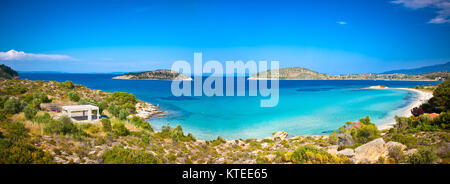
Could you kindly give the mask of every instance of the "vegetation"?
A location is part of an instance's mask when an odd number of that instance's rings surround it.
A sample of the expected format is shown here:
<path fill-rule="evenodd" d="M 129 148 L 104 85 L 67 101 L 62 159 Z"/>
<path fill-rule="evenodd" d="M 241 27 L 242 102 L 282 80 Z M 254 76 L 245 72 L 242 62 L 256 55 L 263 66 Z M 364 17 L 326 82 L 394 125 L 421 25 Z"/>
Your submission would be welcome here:
<path fill-rule="evenodd" d="M 438 85 L 438 87 L 434 90 L 433 94 L 433 97 L 426 103 L 422 104 L 421 107 L 425 112 L 430 113 L 435 112 L 437 113 L 446 112 L 450 111 L 450 80 L 447 80 Z"/>
<path fill-rule="evenodd" d="M 18 78 L 18 73 L 9 67 L 3 64 L 1 64 L 0 67 L 0 79 L 11 79 Z"/>
<path fill-rule="evenodd" d="M 132 79 L 151 80 L 177 80 L 190 79 L 190 77 L 184 75 L 170 70 L 157 70 L 153 71 L 141 72 L 133 73 L 129 73 L 119 76 L 113 78 L 115 79 Z"/>
<path fill-rule="evenodd" d="M 105 151 L 105 152 L 102 157 L 103 157 L 103 163 L 106 164 L 154 164 L 161 163 L 154 156 L 141 150 L 142 151 L 126 149 L 122 147 L 118 146 L 115 146 L 115 147 L 109 150 Z"/>

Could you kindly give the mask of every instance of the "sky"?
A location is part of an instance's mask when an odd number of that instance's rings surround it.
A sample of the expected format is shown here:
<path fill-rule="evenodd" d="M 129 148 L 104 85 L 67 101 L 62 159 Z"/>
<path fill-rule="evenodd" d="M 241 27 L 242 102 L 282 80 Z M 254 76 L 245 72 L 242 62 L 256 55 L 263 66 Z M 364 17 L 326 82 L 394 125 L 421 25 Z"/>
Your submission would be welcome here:
<path fill-rule="evenodd" d="M 14 0 L 0 0 L 0 63 L 5 64 L 19 71 L 53 71 L 77 73 L 98 73 L 143 71 L 159 69 L 170 69 L 173 62 L 181 59 L 192 63 L 194 52 L 202 52 L 204 61 L 215 60 L 220 62 L 241 60 L 245 62 L 249 60 L 280 61 L 280 67 L 305 67 L 322 73 L 337 74 L 379 72 L 397 69 L 411 68 L 450 62 L 450 0 L 372 0 L 368 1 L 354 0 L 305 0 L 291 1 L 281 0 L 235 1 L 231 0 L 177 1 L 172 0 L 148 1 L 108 1 L 92 0 L 88 1 Z"/>

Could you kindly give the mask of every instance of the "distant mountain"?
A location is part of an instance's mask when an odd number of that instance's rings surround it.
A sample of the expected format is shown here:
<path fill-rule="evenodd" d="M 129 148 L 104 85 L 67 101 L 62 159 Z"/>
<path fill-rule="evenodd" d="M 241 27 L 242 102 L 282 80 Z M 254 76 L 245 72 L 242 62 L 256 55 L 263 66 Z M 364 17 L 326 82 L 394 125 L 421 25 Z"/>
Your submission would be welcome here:
<path fill-rule="evenodd" d="M 442 64 L 434 65 L 417 68 L 411 69 L 405 69 L 388 71 L 381 74 L 393 74 L 397 73 L 402 74 L 415 75 L 428 73 L 435 72 L 446 71 L 450 71 L 450 62 L 446 62 L 448 63 Z"/>
<path fill-rule="evenodd" d="M 0 67 L 0 78 L 3 79 L 15 79 L 19 77 L 17 72 L 11 68 L 3 64 L 1 64 Z"/>
<path fill-rule="evenodd" d="M 113 77 L 113 79 L 117 79 L 134 80 L 192 80 L 192 78 L 188 76 L 169 70 L 156 70 L 154 71 L 140 72 L 136 72 L 128 73 L 121 75 Z"/>
<path fill-rule="evenodd" d="M 254 74 L 248 79 L 253 80 L 277 79 L 282 80 L 444 80 L 450 78 L 450 72 L 433 72 L 425 74 L 413 75 L 401 74 L 397 73 L 393 74 L 375 74 L 371 73 L 365 74 L 359 74 L 337 75 L 332 75 L 320 73 L 305 68 L 299 67 L 292 67 L 286 68 L 279 69 L 278 74 L 273 77 L 271 75 L 272 71 L 270 70 Z"/>

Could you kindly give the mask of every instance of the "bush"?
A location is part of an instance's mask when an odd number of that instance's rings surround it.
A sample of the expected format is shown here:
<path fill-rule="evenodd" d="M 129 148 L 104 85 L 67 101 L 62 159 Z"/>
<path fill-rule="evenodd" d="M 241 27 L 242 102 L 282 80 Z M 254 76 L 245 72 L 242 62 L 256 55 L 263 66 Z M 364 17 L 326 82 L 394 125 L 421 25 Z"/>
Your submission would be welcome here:
<path fill-rule="evenodd" d="M 434 121 L 433 123 L 436 125 L 440 126 L 443 129 L 450 129 L 450 112 L 442 112 Z"/>
<path fill-rule="evenodd" d="M 132 117 L 130 122 L 136 126 L 141 128 L 147 130 L 153 131 L 153 129 L 149 123 L 150 122 L 145 121 L 140 118 L 136 116 L 134 116 Z"/>
<path fill-rule="evenodd" d="M 11 97 L 13 98 L 9 98 L 5 103 L 3 108 L 6 113 L 9 114 L 14 114 L 18 113 L 22 111 L 22 105 L 18 99 Z"/>
<path fill-rule="evenodd" d="M 66 81 L 62 83 L 61 82 L 61 86 L 68 89 L 74 89 L 75 87 L 74 83 L 71 81 Z"/>
<path fill-rule="evenodd" d="M 60 134 L 64 135 L 69 134 L 77 134 L 81 132 L 71 120 L 70 118 L 66 116 L 62 116 L 62 117 L 56 120 L 52 120 L 47 124 L 46 124 L 44 128 L 44 132 L 48 134 Z"/>
<path fill-rule="evenodd" d="M 153 155 L 145 152 L 144 150 L 140 151 L 133 150 L 129 149 L 123 149 L 125 148 L 118 146 L 116 146 L 113 148 L 105 151 L 102 156 L 103 160 L 103 164 L 156 164 L 160 163 Z"/>
<path fill-rule="evenodd" d="M 50 114 L 46 112 L 46 113 L 41 116 L 39 116 L 35 118 L 34 119 L 33 121 L 37 123 L 40 123 L 41 124 L 50 122 L 51 118 Z"/>
<path fill-rule="evenodd" d="M 20 139 L 26 137 L 27 137 L 28 133 L 28 129 L 26 129 L 23 123 L 17 122 L 9 122 L 4 125 L 4 127 L 6 131 L 8 136 L 13 138 L 16 139 Z"/>
<path fill-rule="evenodd" d="M 395 160 L 397 164 L 398 163 L 404 162 L 405 156 L 405 155 L 401 149 L 401 146 L 397 146 L 393 147 L 390 151 L 389 149 L 389 156 Z"/>
<path fill-rule="evenodd" d="M 113 134 L 116 136 L 126 136 L 130 134 L 129 130 L 125 127 L 124 123 L 115 123 L 112 128 L 113 130 Z"/>
<path fill-rule="evenodd" d="M 431 148 L 423 147 L 422 147 L 418 149 L 418 151 L 409 157 L 409 163 L 414 164 L 433 164 L 436 159 L 438 158 L 436 154 Z"/>
<path fill-rule="evenodd" d="M 74 91 L 70 91 L 69 93 L 68 91 L 68 96 L 71 101 L 78 102 L 80 99 L 79 94 Z"/>
<path fill-rule="evenodd" d="M 6 139 L 0 139 L 0 164 L 45 164 L 54 163 L 53 158 L 50 154 L 25 142 L 21 141 L 13 141 Z"/>
<path fill-rule="evenodd" d="M 24 114 L 26 118 L 26 119 L 30 120 L 34 118 L 36 116 L 37 112 L 35 109 L 29 106 L 26 106 L 24 109 Z"/>
<path fill-rule="evenodd" d="M 125 109 L 121 109 L 119 112 L 118 118 L 121 120 L 126 120 L 128 115 L 128 113 Z"/>
<path fill-rule="evenodd" d="M 447 80 L 438 85 L 438 87 L 434 90 L 433 95 L 433 97 L 426 103 L 422 104 L 421 107 L 424 111 L 429 113 L 434 112 L 438 113 L 450 111 L 450 80 Z"/>
<path fill-rule="evenodd" d="M 105 132 L 111 132 L 112 129 L 110 120 L 105 118 L 102 118 L 101 121 L 104 133 Z"/>
<path fill-rule="evenodd" d="M 411 111 L 412 115 L 416 116 L 420 116 L 420 115 L 424 114 L 424 112 L 422 108 L 418 107 L 414 107 Z"/>
<path fill-rule="evenodd" d="M 328 140 L 329 144 L 336 145 L 337 145 L 339 141 L 338 136 L 336 131 L 335 131 L 329 136 Z"/>
<path fill-rule="evenodd" d="M 133 94 L 124 92 L 114 92 L 110 97 L 106 99 L 107 101 L 116 106 L 120 107 L 120 109 L 124 109 L 128 112 L 130 113 L 134 113 L 136 110 L 135 106 L 137 102 L 137 100 Z"/>
<path fill-rule="evenodd" d="M 162 126 L 162 131 L 156 134 L 159 136 L 163 138 L 170 138 L 174 140 L 175 141 L 189 141 L 196 140 L 194 136 L 192 134 L 188 134 L 186 137 L 184 134 L 181 126 L 179 125 L 175 128 L 171 128 L 169 123 L 168 125 Z"/>
<path fill-rule="evenodd" d="M 381 136 L 380 133 L 380 132 L 377 127 L 373 124 L 365 124 L 367 125 L 362 125 L 362 127 L 357 131 L 356 135 L 356 139 L 358 142 L 363 144 L 375 139 Z"/>
<path fill-rule="evenodd" d="M 322 150 L 310 145 L 304 145 L 295 150 L 292 154 L 290 158 L 292 162 L 297 164 L 314 163 L 320 164 L 327 163 L 330 159 L 330 161 L 333 159 L 331 155 L 325 151 Z"/>

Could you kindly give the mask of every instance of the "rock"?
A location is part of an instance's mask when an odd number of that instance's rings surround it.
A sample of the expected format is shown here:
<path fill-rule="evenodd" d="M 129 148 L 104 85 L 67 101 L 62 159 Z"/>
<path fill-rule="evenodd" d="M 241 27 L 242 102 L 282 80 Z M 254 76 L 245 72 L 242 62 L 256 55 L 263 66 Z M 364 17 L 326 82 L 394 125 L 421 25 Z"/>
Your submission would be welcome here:
<path fill-rule="evenodd" d="M 339 144 L 339 146 L 350 146 L 354 144 L 355 144 L 355 143 L 351 135 L 349 134 L 338 134 Z"/>
<path fill-rule="evenodd" d="M 355 153 L 354 162 L 357 163 L 363 162 L 366 163 L 374 163 L 378 161 L 379 157 L 384 156 L 385 158 L 388 154 L 388 149 L 383 139 L 382 138 L 378 138 L 355 149 Z"/>
<path fill-rule="evenodd" d="M 285 140 L 287 138 L 288 134 L 289 133 L 281 131 L 279 132 L 275 132 L 273 137 L 275 141 L 276 140 Z"/>
<path fill-rule="evenodd" d="M 437 148 L 436 153 L 440 155 L 444 155 L 450 152 L 450 142 L 446 142 L 444 143 L 440 146 Z"/>
<path fill-rule="evenodd" d="M 417 152 L 417 149 L 409 149 L 411 150 L 408 150 L 404 153 L 408 156 L 411 156 Z"/>
<path fill-rule="evenodd" d="M 87 154 L 89 155 L 93 155 L 97 152 L 95 150 L 93 151 L 91 151 Z"/>
<path fill-rule="evenodd" d="M 343 150 L 337 152 L 337 155 L 341 155 L 346 156 L 350 158 L 353 158 L 355 155 L 355 151 L 353 149 L 347 148 Z"/>
<path fill-rule="evenodd" d="M 392 149 L 396 147 L 400 147 L 401 151 L 403 151 L 408 147 L 402 144 L 397 142 L 389 141 L 390 142 L 386 143 L 387 148 L 390 153 Z"/>
<path fill-rule="evenodd" d="M 336 145 L 332 145 L 334 146 L 330 146 L 327 148 L 327 152 L 333 155 L 337 155 L 338 151 L 337 152 L 338 146 Z"/>

